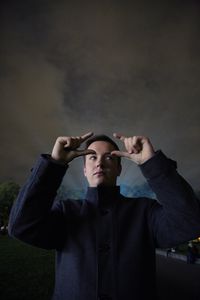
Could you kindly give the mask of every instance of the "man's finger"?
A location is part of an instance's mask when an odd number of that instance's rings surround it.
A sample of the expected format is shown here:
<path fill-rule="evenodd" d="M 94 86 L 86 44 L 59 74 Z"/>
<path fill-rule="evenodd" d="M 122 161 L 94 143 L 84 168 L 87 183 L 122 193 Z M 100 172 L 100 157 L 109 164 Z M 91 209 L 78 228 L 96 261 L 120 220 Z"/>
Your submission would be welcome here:
<path fill-rule="evenodd" d="M 90 154 L 95 154 L 97 153 L 93 150 L 85 149 L 87 150 L 76 150 L 76 156 L 84 156 Z"/>
<path fill-rule="evenodd" d="M 93 135 L 93 132 L 89 132 L 81 136 L 81 138 L 82 142 L 83 142 Z"/>
<path fill-rule="evenodd" d="M 112 155 L 120 157 L 131 158 L 131 156 L 128 152 L 120 151 L 119 151 L 115 150 L 117 151 L 112 151 L 111 154 Z"/>
<path fill-rule="evenodd" d="M 116 138 L 122 140 L 120 141 L 124 141 L 125 138 L 126 137 L 122 135 L 117 133 L 113 133 L 113 136 Z"/>

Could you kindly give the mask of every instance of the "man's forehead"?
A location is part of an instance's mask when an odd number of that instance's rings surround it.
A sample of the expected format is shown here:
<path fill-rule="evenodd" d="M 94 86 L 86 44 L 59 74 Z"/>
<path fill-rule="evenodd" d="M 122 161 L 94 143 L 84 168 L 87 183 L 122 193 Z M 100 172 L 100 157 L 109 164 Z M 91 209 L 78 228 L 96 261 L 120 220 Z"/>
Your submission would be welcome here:
<path fill-rule="evenodd" d="M 102 151 L 103 150 L 107 152 L 108 153 L 109 153 L 113 150 L 115 150 L 114 144 L 113 146 L 111 143 L 110 143 L 106 141 L 95 141 L 89 145 L 88 148 L 89 149 L 100 151 L 100 150 Z"/>

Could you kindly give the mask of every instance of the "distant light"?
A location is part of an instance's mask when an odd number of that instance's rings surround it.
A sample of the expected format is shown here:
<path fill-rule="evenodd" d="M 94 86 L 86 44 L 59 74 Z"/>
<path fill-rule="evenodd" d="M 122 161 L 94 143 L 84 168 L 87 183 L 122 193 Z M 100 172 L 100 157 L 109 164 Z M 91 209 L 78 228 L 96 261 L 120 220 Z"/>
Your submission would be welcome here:
<path fill-rule="evenodd" d="M 197 243 L 200 242 L 200 237 L 197 238 L 192 241 L 195 242 Z"/>

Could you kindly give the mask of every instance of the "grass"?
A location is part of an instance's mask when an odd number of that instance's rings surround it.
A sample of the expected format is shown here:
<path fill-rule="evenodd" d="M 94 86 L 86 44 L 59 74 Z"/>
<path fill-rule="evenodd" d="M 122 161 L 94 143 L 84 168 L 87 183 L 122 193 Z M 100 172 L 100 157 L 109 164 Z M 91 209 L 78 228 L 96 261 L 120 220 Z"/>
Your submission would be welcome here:
<path fill-rule="evenodd" d="M 12 239 L 6 235 L 0 235 L 0 300 L 47 300 L 51 299 L 54 283 L 54 251 L 48 251 L 29 246 L 16 240 Z"/>

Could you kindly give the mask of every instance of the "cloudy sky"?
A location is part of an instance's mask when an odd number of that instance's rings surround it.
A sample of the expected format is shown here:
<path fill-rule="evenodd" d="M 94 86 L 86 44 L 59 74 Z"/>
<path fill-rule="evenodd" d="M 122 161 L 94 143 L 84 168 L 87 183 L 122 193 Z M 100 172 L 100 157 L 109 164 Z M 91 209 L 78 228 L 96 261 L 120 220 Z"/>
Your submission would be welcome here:
<path fill-rule="evenodd" d="M 41 153 L 50 153 L 57 135 L 79 135 L 90 131 L 111 135 L 115 131 L 128 136 L 139 135 L 149 136 L 156 149 L 161 149 L 170 157 L 178 161 L 179 170 L 195 189 L 200 190 L 200 140 L 199 136 L 200 128 L 200 2 L 192 0 L 172 1 L 128 1 L 112 0 L 108 1 L 44 0 L 2 0 L 0 6 L 0 52 L 1 146 L 0 150 L 1 160 L 0 181 L 11 179 L 21 184 L 25 181 L 34 162 Z M 71 164 L 69 172 L 65 178 L 65 184 L 73 188 L 84 188 L 86 180 L 81 176 L 82 160 L 79 158 Z M 135 165 L 124 160 L 124 169 L 119 183 L 130 186 L 142 182 L 143 178 Z"/>

